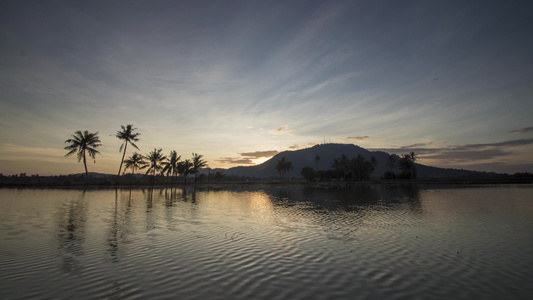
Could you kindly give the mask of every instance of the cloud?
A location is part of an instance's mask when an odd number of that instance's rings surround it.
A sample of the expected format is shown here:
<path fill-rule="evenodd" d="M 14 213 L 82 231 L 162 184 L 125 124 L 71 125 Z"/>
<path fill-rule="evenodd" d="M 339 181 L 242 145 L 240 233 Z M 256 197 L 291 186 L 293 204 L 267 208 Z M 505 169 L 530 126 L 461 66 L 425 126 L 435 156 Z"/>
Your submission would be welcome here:
<path fill-rule="evenodd" d="M 272 133 L 278 135 L 287 134 L 291 134 L 292 132 L 292 131 L 287 125 L 283 125 L 273 130 Z"/>
<path fill-rule="evenodd" d="M 508 133 L 513 133 L 522 134 L 530 132 L 533 132 L 533 127 L 528 127 L 524 128 L 516 130 L 509 131 Z"/>
<path fill-rule="evenodd" d="M 426 146 L 438 145 L 443 143 L 439 142 L 417 143 L 396 148 L 387 148 L 373 149 L 387 152 L 392 153 L 398 153 L 409 152 L 413 151 L 421 154 L 425 154 L 438 153 L 444 151 L 478 151 L 488 149 L 493 149 L 509 147 L 516 146 L 525 146 L 533 144 L 533 139 L 519 139 L 515 140 L 512 140 L 494 143 L 475 144 L 455 145 L 450 146 L 445 148 L 439 147 L 432 148 Z"/>
<path fill-rule="evenodd" d="M 355 136 L 353 137 L 349 137 L 342 139 L 339 140 L 342 142 L 349 142 L 364 141 L 370 138 L 369 136 Z"/>
<path fill-rule="evenodd" d="M 260 151 L 240 153 L 239 152 L 238 157 L 223 157 L 216 160 L 218 162 L 228 164 L 242 164 L 246 165 L 255 164 L 254 159 L 265 158 L 271 157 L 277 154 L 279 152 L 275 150 L 268 150 L 266 151 Z"/>
<path fill-rule="evenodd" d="M 412 151 L 418 154 L 420 159 L 424 161 L 423 163 L 429 163 L 433 165 L 449 166 L 454 164 L 459 165 L 475 166 L 476 164 L 501 161 L 507 161 L 512 160 L 514 156 L 518 155 L 519 151 L 514 149 L 512 150 L 509 148 L 519 146 L 527 146 L 533 144 L 533 139 L 519 139 L 493 143 L 454 145 L 447 147 L 438 147 L 432 148 L 427 146 L 440 144 L 439 142 L 421 143 L 417 143 L 407 146 L 402 146 L 397 148 L 381 149 L 372 149 L 375 150 L 384 151 L 388 153 L 399 154 Z"/>
<path fill-rule="evenodd" d="M 288 147 L 290 149 L 300 149 L 305 148 L 312 147 L 318 144 L 316 143 L 309 143 L 305 145 L 303 145 L 295 144 Z"/>
<path fill-rule="evenodd" d="M 437 145 L 442 143 L 439 142 L 429 142 L 425 143 L 416 143 L 411 145 L 399 147 L 402 149 L 409 149 L 423 147 Z"/>
<path fill-rule="evenodd" d="M 430 159 L 443 160 L 449 162 L 459 163 L 477 161 L 483 160 L 500 159 L 504 157 L 512 154 L 512 152 L 499 149 L 489 149 L 485 150 L 451 150 L 447 151 L 445 150 L 441 150 L 433 154 L 424 155 L 424 159 Z"/>
<path fill-rule="evenodd" d="M 252 152 L 240 153 L 238 154 L 244 157 L 255 158 L 257 158 L 269 157 L 273 156 L 279 152 L 275 150 L 270 150 L 268 151 L 258 151 Z"/>
<path fill-rule="evenodd" d="M 243 164 L 250 165 L 248 164 L 253 164 L 255 163 L 251 160 L 253 159 L 238 157 L 234 158 L 230 157 L 223 157 L 216 160 L 218 162 L 226 164 Z"/>
<path fill-rule="evenodd" d="M 533 144 L 533 139 L 519 139 L 517 140 L 511 140 L 497 143 L 475 144 L 470 144 L 459 146 L 452 146 L 451 149 L 460 150 L 476 148 L 495 147 L 517 146 L 523 146 Z"/>

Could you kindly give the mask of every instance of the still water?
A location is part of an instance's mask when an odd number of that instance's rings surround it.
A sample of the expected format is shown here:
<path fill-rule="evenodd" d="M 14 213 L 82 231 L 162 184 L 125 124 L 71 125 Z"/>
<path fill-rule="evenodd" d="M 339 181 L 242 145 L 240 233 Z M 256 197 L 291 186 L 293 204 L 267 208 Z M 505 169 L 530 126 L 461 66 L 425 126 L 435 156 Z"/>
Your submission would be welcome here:
<path fill-rule="evenodd" d="M 92 189 L 87 190 L 37 189 L 0 189 L 0 299 L 342 299 L 529 299 L 533 291 L 533 185 L 469 186 L 415 186 L 360 185 L 352 187 L 258 186 L 193 189 Z"/>

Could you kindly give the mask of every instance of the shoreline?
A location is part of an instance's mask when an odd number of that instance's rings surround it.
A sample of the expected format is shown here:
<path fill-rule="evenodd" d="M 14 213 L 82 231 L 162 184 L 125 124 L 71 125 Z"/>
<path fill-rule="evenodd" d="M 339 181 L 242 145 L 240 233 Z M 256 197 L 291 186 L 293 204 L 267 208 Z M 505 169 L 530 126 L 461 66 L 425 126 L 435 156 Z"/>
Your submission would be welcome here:
<path fill-rule="evenodd" d="M 426 179 L 404 180 L 368 180 L 359 182 L 345 181 L 327 181 L 323 182 L 317 181 L 292 180 L 288 181 L 272 180 L 225 181 L 197 182 L 198 183 L 191 182 L 187 183 L 179 182 L 134 182 L 130 183 L 124 182 L 114 182 L 90 179 L 87 184 L 83 180 L 74 182 L 40 182 L 32 180 L 28 181 L 8 182 L 0 182 L 0 188 L 95 188 L 118 189 L 143 188 L 219 188 L 237 186 L 268 185 L 280 185 L 284 186 L 297 185 L 316 187 L 350 186 L 365 185 L 421 185 L 431 184 L 440 185 L 483 185 L 496 184 L 500 185 L 513 184 L 533 184 L 532 178 L 486 179 L 466 179 Z"/>

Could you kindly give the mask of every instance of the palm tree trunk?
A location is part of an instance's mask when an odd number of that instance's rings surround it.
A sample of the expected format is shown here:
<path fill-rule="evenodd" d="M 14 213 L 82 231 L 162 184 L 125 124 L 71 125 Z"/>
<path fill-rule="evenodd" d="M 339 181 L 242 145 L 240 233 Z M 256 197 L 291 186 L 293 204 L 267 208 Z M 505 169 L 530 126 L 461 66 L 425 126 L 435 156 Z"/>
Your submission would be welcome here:
<path fill-rule="evenodd" d="M 120 176 L 120 172 L 122 167 L 125 156 L 127 145 L 127 141 L 126 139 L 125 144 L 124 150 L 120 166 L 119 167 L 119 168 L 117 176 Z"/>
<path fill-rule="evenodd" d="M 88 177 L 88 172 L 86 164 L 86 158 L 85 151 L 84 149 L 83 155 L 83 159 L 85 170 L 85 176 L 86 182 Z"/>

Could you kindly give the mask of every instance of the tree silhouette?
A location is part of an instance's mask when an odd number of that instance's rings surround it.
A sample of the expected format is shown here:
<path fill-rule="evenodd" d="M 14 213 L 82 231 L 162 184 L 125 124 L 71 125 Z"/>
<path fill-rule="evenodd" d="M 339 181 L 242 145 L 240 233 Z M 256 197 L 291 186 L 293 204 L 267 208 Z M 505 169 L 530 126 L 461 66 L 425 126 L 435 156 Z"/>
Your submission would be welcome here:
<path fill-rule="evenodd" d="M 184 176 L 184 182 L 187 183 L 187 177 L 192 171 L 192 164 L 190 160 L 188 159 L 187 159 L 182 162 L 179 162 L 178 165 L 178 172 Z"/>
<path fill-rule="evenodd" d="M 317 166 L 317 171 L 319 171 L 319 162 L 321 158 L 319 155 L 316 155 L 314 159 L 315 162 Z"/>
<path fill-rule="evenodd" d="M 207 166 L 207 161 L 203 160 L 203 155 L 198 155 L 197 153 L 193 153 L 192 162 L 192 172 L 193 172 L 195 176 L 194 179 L 195 184 L 196 182 L 198 170 L 199 168 L 203 168 Z"/>
<path fill-rule="evenodd" d="M 125 159 L 124 162 L 125 163 L 124 168 L 124 172 L 128 169 L 132 169 L 132 173 L 130 174 L 134 175 L 135 170 L 143 168 L 146 164 L 144 161 L 144 157 L 140 154 L 136 152 L 134 152 L 130 157 Z"/>
<path fill-rule="evenodd" d="M 176 151 L 172 150 L 167 160 L 163 162 L 162 161 L 163 170 L 162 168 L 162 173 L 166 174 L 167 176 L 172 175 L 172 177 L 171 181 L 173 182 L 174 177 L 176 177 L 178 173 L 178 167 L 181 156 L 178 156 Z"/>
<path fill-rule="evenodd" d="M 98 132 L 94 133 L 89 133 L 86 129 L 83 133 L 79 130 L 72 135 L 72 138 L 66 140 L 65 143 L 71 144 L 67 146 L 63 149 L 70 151 L 64 156 L 69 156 L 75 153 L 77 154 L 78 162 L 79 162 L 83 159 L 85 170 L 85 178 L 88 179 L 88 173 L 86 161 L 86 153 L 95 161 L 95 155 L 100 153 L 96 148 L 102 145 L 100 140 L 98 136 Z"/>
<path fill-rule="evenodd" d="M 415 154 L 415 152 L 410 152 L 409 156 L 410 156 L 411 165 L 411 169 L 410 173 L 411 175 L 411 179 L 414 179 L 416 177 L 415 170 L 415 163 L 418 158 L 418 155 Z"/>
<path fill-rule="evenodd" d="M 306 179 L 308 181 L 313 181 L 317 172 L 316 172 L 310 167 L 303 167 L 300 173 L 300 175 Z"/>
<path fill-rule="evenodd" d="M 286 160 L 285 157 L 282 157 L 277 163 L 275 167 L 275 168 L 278 172 L 280 176 L 280 181 L 282 178 L 282 176 L 289 172 L 289 171 L 293 169 L 292 164 L 292 162 Z"/>
<path fill-rule="evenodd" d="M 415 161 L 416 161 L 418 157 L 414 152 L 410 152 L 409 154 L 403 154 L 398 163 L 399 166 L 402 171 L 401 177 L 406 178 L 414 179 L 416 176 Z"/>
<path fill-rule="evenodd" d="M 392 173 L 395 166 L 396 166 L 397 162 L 396 160 L 397 156 L 392 154 L 389 154 L 387 161 L 387 166 L 390 168 L 391 172 Z"/>
<path fill-rule="evenodd" d="M 156 172 L 161 171 L 162 167 L 161 163 L 167 158 L 161 153 L 163 149 L 155 149 L 154 147 L 154 150 L 150 152 L 147 156 L 143 157 L 147 160 L 148 164 L 142 167 L 141 169 L 148 167 L 148 169 L 145 174 L 149 174 L 151 171 L 155 181 L 155 178 Z"/>
<path fill-rule="evenodd" d="M 133 133 L 133 131 L 137 128 L 133 128 L 133 127 L 134 126 L 129 124 L 125 127 L 121 125 L 122 131 L 117 131 L 116 137 L 121 140 L 125 140 L 122 144 L 119 149 L 120 153 L 123 149 L 123 154 L 122 158 L 117 175 L 120 176 L 120 174 L 124 160 L 128 143 L 129 142 L 132 146 L 138 150 L 140 149 L 137 146 L 134 142 L 140 141 L 138 137 L 141 133 Z"/>
<path fill-rule="evenodd" d="M 219 171 L 218 171 L 214 174 L 213 175 L 213 176 L 216 181 L 220 181 L 224 176 L 225 178 L 225 174 L 223 172 Z"/>

